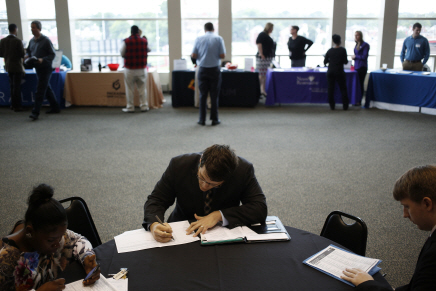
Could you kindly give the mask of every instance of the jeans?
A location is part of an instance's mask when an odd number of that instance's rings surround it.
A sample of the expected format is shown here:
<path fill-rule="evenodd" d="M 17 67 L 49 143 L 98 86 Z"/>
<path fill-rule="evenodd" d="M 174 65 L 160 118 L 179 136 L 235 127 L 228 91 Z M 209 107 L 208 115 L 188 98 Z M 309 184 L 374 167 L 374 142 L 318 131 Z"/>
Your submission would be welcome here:
<path fill-rule="evenodd" d="M 210 92 L 211 104 L 211 110 L 210 119 L 217 121 L 218 119 L 218 104 L 219 96 L 221 85 L 221 74 L 220 67 L 216 67 L 208 68 L 200 66 L 198 73 L 198 78 L 200 94 L 200 108 L 199 121 L 203 122 L 206 118 L 206 103 L 209 91 Z"/>
<path fill-rule="evenodd" d="M 348 92 L 347 94 L 346 77 L 345 72 L 327 72 L 328 90 L 328 98 L 330 106 L 331 109 L 335 109 L 334 91 L 335 89 L 336 81 L 338 84 L 341 92 L 342 98 L 343 110 L 347 110 L 349 105 Z"/>
<path fill-rule="evenodd" d="M 56 101 L 54 93 L 51 87 L 49 82 L 51 77 L 52 71 L 51 65 L 50 67 L 36 68 L 36 73 L 38 81 L 35 96 L 35 102 L 32 111 L 33 115 L 39 115 L 42 104 L 45 97 L 49 102 L 52 110 L 61 110 L 57 101 Z"/>
<path fill-rule="evenodd" d="M 11 97 L 11 107 L 15 109 L 18 108 L 22 107 L 21 102 L 21 83 L 23 75 L 23 73 L 19 72 L 17 73 L 8 73 L 10 85 Z"/>

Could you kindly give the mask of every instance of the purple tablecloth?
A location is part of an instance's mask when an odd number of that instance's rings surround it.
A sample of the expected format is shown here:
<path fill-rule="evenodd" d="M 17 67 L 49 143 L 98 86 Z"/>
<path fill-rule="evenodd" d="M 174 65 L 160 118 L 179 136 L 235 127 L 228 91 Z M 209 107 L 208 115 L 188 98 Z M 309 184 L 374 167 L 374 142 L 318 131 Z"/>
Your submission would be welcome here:
<path fill-rule="evenodd" d="M 327 73 L 316 71 L 308 71 L 301 68 L 295 68 L 282 71 L 268 69 L 266 80 L 266 88 L 267 96 L 265 106 L 272 106 L 276 104 L 295 103 L 328 103 L 328 96 Z M 347 87 L 350 104 L 356 104 L 361 102 L 361 98 L 360 83 L 357 72 L 346 70 Z M 336 85 L 335 94 L 335 99 L 336 103 L 342 103 L 341 95 L 338 85 Z"/>

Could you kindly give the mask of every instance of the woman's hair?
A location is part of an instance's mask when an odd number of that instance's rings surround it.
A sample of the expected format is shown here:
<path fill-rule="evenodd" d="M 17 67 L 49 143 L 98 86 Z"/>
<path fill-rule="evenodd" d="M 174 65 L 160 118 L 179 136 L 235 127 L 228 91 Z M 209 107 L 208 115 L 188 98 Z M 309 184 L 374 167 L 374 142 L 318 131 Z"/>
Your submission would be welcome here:
<path fill-rule="evenodd" d="M 264 32 L 267 33 L 272 29 L 273 29 L 274 25 L 275 24 L 273 24 L 269 22 L 265 25 Z"/>
<path fill-rule="evenodd" d="M 33 188 L 28 198 L 27 205 L 28 203 L 28 208 L 25 214 L 25 225 L 32 224 L 34 230 L 39 230 L 41 229 L 48 230 L 61 224 L 67 224 L 67 217 L 66 212 L 63 206 L 58 201 L 53 198 L 54 190 L 51 186 L 45 184 L 41 184 Z"/>
<path fill-rule="evenodd" d="M 365 41 L 363 39 L 363 35 L 362 31 L 356 31 L 356 34 L 357 32 L 360 36 L 360 38 L 361 42 Z M 357 42 L 356 43 L 357 45 Z"/>
<path fill-rule="evenodd" d="M 337 45 L 340 45 L 341 43 L 341 36 L 337 34 L 334 34 L 332 37 L 333 42 Z"/>

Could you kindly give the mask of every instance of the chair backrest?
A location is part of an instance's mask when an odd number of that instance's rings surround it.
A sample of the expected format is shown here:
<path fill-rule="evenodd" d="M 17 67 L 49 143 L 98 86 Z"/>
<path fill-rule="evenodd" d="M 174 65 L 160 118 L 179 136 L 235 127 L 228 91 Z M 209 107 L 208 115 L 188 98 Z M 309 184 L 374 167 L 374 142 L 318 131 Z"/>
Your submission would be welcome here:
<path fill-rule="evenodd" d="M 367 239 L 367 227 L 365 223 L 361 218 L 339 211 L 332 211 L 328 216 L 326 220 L 320 235 L 329 239 L 347 248 L 355 253 L 360 255 L 365 256 Z M 350 219 L 355 222 L 351 224 L 348 224 L 343 221 L 342 216 Z"/>
<path fill-rule="evenodd" d="M 82 198 L 78 197 L 71 197 L 64 199 L 58 201 L 61 203 L 71 202 L 70 205 L 65 208 L 67 214 L 68 222 L 68 229 L 73 231 L 86 237 L 91 243 L 94 248 L 101 245 L 101 241 L 89 210 L 86 203 Z"/>

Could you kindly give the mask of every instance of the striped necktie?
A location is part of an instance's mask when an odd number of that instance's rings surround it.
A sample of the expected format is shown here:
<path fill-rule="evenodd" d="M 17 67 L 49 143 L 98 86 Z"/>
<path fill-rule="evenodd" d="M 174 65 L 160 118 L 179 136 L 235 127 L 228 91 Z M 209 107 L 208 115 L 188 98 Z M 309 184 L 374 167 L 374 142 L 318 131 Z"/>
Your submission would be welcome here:
<path fill-rule="evenodd" d="M 208 190 L 206 193 L 206 195 L 204 201 L 205 202 L 204 207 L 204 214 L 205 216 L 209 214 L 211 211 L 212 194 L 212 190 Z"/>

